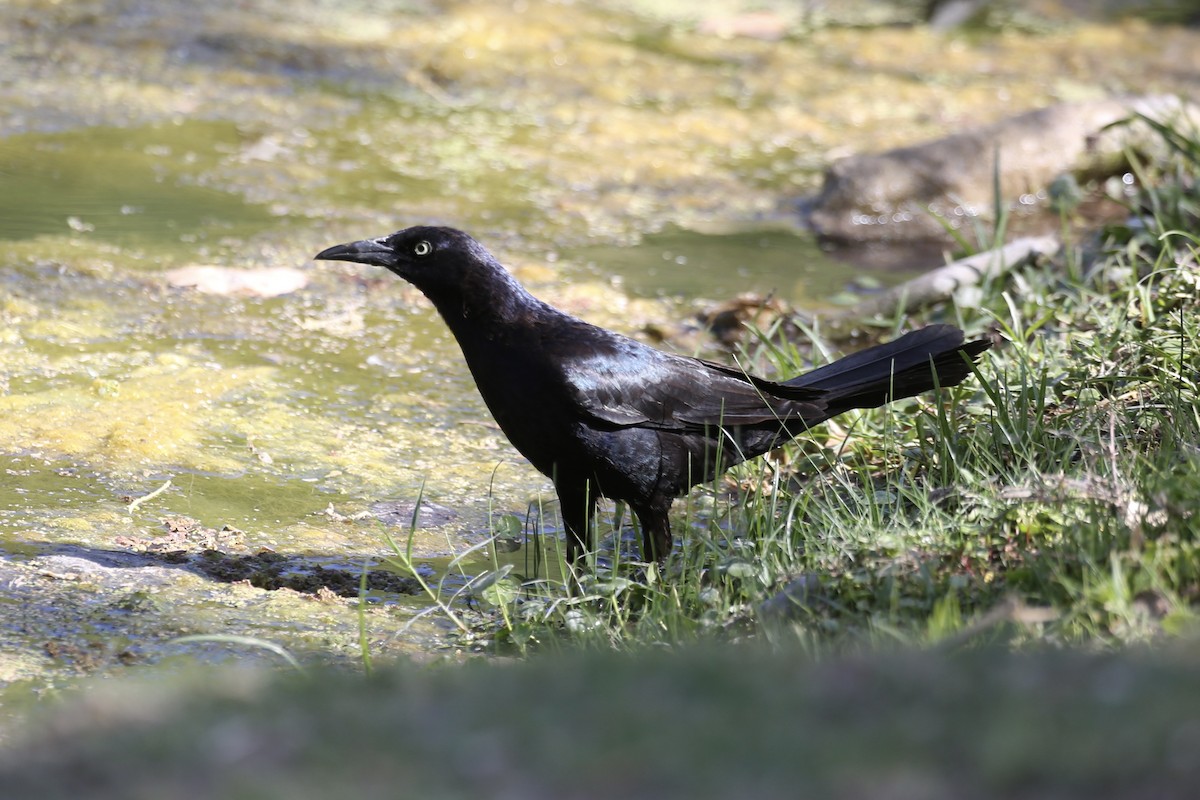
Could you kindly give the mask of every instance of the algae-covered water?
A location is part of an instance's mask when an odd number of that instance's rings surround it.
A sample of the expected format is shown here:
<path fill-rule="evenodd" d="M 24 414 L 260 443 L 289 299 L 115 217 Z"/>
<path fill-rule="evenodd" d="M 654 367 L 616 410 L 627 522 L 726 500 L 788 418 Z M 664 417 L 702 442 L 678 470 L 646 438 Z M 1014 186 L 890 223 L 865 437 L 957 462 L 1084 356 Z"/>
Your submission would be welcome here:
<path fill-rule="evenodd" d="M 269 639 L 310 657 L 354 663 L 361 652 L 356 590 L 360 570 L 387 556 L 384 530 L 403 537 L 418 495 L 434 509 L 413 534 L 414 551 L 436 575 L 450 556 L 488 538 L 491 519 L 545 501 L 553 534 L 552 493 L 492 424 L 443 325 L 418 293 L 382 271 L 310 259 L 329 245 L 428 221 L 465 228 L 487 243 L 534 292 L 569 311 L 633 335 L 685 319 L 702 302 L 751 292 L 817 308 L 860 277 L 856 267 L 834 259 L 798 226 L 797 200 L 817 189 L 822 168 L 839 155 L 920 141 L 1037 105 L 1125 91 L 1183 93 L 1196 89 L 1196 31 L 1139 22 L 1086 22 L 1059 15 L 999 30 L 958 34 L 881 23 L 904 21 L 900 4 L 854 3 L 840 25 L 798 15 L 796 4 L 766 4 L 782 25 L 780 36 L 715 34 L 705 19 L 739 14 L 739 4 L 300 2 L 212 3 L 21 0 L 0 9 L 0 474 L 0 682 L 37 682 L 187 658 L 272 657 L 236 643 L 172 644 L 176 635 L 232 633 Z M 454 651 L 455 641 L 430 617 L 408 624 L 424 604 L 404 594 L 413 586 L 382 581 L 364 623 L 366 645 L 377 654 Z M 253 292 L 197 290 L 176 270 L 235 269 L 262 279 Z M 877 281 L 895 281 L 914 266 L 899 255 Z M 492 562 L 483 548 L 466 566 L 481 571 Z"/>

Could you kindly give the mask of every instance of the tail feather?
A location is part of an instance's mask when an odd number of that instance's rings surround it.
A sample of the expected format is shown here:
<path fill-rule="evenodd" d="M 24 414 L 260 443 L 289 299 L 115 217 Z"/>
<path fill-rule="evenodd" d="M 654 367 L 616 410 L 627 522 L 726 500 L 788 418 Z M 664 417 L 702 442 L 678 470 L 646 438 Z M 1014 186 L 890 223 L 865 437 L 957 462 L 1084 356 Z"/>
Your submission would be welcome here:
<path fill-rule="evenodd" d="M 828 417 L 856 408 L 873 408 L 932 389 L 936 386 L 955 386 L 971 374 L 970 364 L 992 344 L 986 338 L 964 343 L 964 333 L 955 326 L 939 324 L 913 331 L 891 342 L 869 348 L 784 382 L 787 387 L 824 390 Z"/>

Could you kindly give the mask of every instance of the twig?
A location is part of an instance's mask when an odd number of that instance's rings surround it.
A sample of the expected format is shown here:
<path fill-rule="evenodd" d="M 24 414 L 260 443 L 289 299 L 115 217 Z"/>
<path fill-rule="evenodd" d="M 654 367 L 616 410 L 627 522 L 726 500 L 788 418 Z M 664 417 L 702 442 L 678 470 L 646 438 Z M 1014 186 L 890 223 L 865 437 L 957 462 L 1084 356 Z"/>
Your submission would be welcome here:
<path fill-rule="evenodd" d="M 128 512 L 131 516 L 137 507 L 141 504 L 156 497 L 168 489 L 173 482 L 169 478 L 163 485 L 151 492 L 145 495 L 132 500 L 129 504 L 128 508 Z"/>
<path fill-rule="evenodd" d="M 1028 264 L 1040 257 L 1055 254 L 1061 246 L 1059 240 L 1052 236 L 1021 238 L 999 248 L 974 255 L 935 269 L 880 294 L 865 299 L 838 316 L 855 319 L 866 319 L 875 317 L 892 318 L 935 303 L 950 299 L 956 291 L 963 287 L 976 285 Z"/>
<path fill-rule="evenodd" d="M 1034 607 L 1024 604 L 1018 597 L 1008 596 L 966 627 L 936 643 L 937 647 L 945 649 L 957 647 L 965 644 L 977 636 L 1000 625 L 1010 622 L 1028 626 L 1046 624 L 1057 620 L 1061 615 L 1054 609 L 1046 607 Z"/>

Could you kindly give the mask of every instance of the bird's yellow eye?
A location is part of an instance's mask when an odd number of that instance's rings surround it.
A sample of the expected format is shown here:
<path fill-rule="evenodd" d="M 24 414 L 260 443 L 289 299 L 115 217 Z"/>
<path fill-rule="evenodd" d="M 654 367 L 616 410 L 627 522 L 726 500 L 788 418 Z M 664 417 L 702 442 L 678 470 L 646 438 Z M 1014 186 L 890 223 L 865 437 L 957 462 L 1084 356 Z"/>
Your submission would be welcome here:
<path fill-rule="evenodd" d="M 425 240 L 420 240 L 413 247 L 413 252 L 415 256 L 422 257 L 429 255 L 433 250 L 432 244 Z"/>

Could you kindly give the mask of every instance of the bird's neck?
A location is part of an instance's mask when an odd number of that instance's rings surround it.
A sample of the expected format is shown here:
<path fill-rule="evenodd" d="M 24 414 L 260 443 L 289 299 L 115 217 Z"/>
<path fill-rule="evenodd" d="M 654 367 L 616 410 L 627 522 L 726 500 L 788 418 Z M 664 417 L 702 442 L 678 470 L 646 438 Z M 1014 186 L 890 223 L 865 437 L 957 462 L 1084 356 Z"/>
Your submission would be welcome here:
<path fill-rule="evenodd" d="M 544 315 L 556 313 L 553 309 L 529 293 L 506 271 L 498 267 L 493 270 L 475 272 L 467 276 L 462 283 L 446 291 L 426 291 L 427 295 L 461 344 L 466 348 L 468 341 L 480 338 L 491 340 L 538 323 Z"/>

